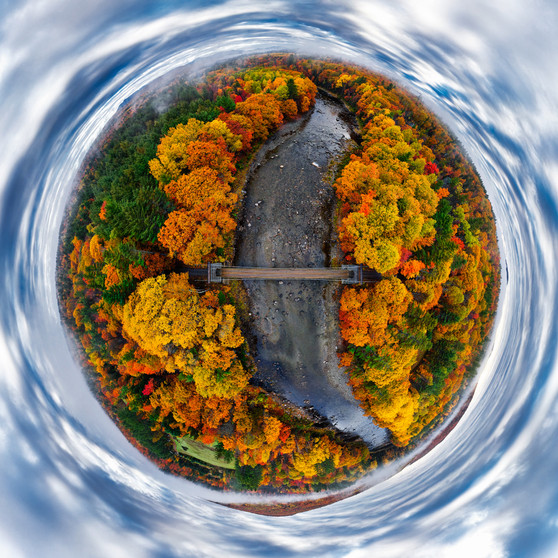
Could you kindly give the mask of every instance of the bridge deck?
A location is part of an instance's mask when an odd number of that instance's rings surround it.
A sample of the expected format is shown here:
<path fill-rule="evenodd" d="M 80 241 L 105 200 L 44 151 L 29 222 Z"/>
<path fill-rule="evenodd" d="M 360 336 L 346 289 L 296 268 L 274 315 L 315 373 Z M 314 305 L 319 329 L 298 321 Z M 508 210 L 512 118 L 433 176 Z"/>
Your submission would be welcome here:
<path fill-rule="evenodd" d="M 340 268 L 280 268 L 258 267 L 241 267 L 229 266 L 218 263 L 210 263 L 207 269 L 208 273 L 207 278 L 209 282 L 226 282 L 232 280 L 307 280 L 340 281 L 344 283 L 362 283 L 362 270 L 360 266 L 344 266 Z"/>
<path fill-rule="evenodd" d="M 266 280 L 276 280 L 280 279 L 287 280 L 314 280 L 339 281 L 349 279 L 350 273 L 348 269 L 332 268 L 272 268 L 250 267 L 224 267 L 220 270 L 222 279 L 226 279 L 255 280 L 259 279 Z"/>

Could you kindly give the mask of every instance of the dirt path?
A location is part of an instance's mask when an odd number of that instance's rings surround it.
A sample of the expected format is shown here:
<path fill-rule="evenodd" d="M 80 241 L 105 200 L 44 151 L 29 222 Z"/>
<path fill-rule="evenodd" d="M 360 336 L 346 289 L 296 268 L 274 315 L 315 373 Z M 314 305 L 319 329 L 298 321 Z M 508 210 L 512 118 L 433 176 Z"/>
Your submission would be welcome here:
<path fill-rule="evenodd" d="M 312 113 L 297 121 L 287 124 L 262 148 L 253 164 L 246 188 L 244 211 L 239 229 L 235 265 L 275 267 L 328 267 L 333 257 L 341 256 L 331 242 L 334 203 L 334 192 L 326 175 L 331 161 L 346 150 L 351 142 L 352 123 L 345 109 L 334 101 L 320 96 Z M 336 354 L 338 342 L 338 307 L 334 295 L 340 284 L 317 281 L 245 281 L 252 315 L 258 370 L 256 380 L 299 405 L 311 406 L 342 430 L 359 435 L 372 446 L 382 444 L 387 434 L 366 417 L 353 398 L 345 373 L 339 366 Z"/>

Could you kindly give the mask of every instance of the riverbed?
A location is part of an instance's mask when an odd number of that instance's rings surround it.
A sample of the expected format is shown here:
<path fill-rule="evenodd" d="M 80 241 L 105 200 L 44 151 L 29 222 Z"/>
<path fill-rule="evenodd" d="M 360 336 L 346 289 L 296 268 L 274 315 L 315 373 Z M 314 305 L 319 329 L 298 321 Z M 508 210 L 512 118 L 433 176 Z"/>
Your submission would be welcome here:
<path fill-rule="evenodd" d="M 313 111 L 296 121 L 287 123 L 267 141 L 254 160 L 247 181 L 242 215 L 239 223 L 234 264 L 238 266 L 289 267 L 329 267 L 333 261 L 340 262 L 342 255 L 335 240 L 334 220 L 335 198 L 332 183 L 335 163 L 339 157 L 354 145 L 356 123 L 342 104 L 328 97 L 319 96 Z M 313 409 L 343 431 L 360 436 L 372 447 L 386 442 L 388 434 L 363 413 L 353 396 L 345 370 L 339 366 L 337 352 L 340 346 L 338 319 L 340 284 L 317 281 L 245 281 L 249 304 L 252 347 L 258 369 L 254 380 L 298 405 Z"/>

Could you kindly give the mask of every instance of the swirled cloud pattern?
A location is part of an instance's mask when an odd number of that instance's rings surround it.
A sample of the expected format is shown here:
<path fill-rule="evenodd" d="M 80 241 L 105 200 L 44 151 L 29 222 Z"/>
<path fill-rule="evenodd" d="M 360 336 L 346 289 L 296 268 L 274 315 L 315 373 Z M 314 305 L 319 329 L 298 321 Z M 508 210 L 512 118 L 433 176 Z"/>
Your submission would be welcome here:
<path fill-rule="evenodd" d="M 0 555 L 12 557 L 274 557 L 308 556 L 333 557 L 552 557 L 558 555 L 558 295 L 558 5 L 552 0 L 427 0 L 415 3 L 404 0 L 168 0 L 161 2 L 138 0 L 22 0 L 0 4 Z M 83 159 L 122 102 L 149 82 L 183 66 L 192 75 L 230 57 L 270 51 L 293 51 L 309 56 L 335 56 L 387 74 L 417 95 L 450 127 L 474 162 L 484 182 L 496 214 L 502 260 L 502 287 L 499 310 L 472 404 L 456 428 L 434 450 L 390 478 L 347 500 L 293 517 L 274 518 L 247 514 L 212 503 L 213 492 L 161 473 L 126 441 L 90 393 L 61 326 L 55 290 L 55 264 L 59 227 Z"/>

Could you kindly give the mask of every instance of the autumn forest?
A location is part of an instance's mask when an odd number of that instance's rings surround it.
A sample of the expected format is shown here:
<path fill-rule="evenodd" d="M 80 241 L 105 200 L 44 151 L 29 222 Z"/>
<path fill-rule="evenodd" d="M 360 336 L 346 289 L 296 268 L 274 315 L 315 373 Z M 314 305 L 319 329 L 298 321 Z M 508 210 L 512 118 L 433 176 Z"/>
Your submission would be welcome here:
<path fill-rule="evenodd" d="M 499 284 L 499 260 L 494 219 L 483 185 L 456 140 L 418 100 L 384 77 L 353 65 L 274 54 L 224 65 L 196 80 L 177 79 L 168 87 L 126 105 L 85 163 L 62 230 L 58 270 L 58 288 L 62 314 L 81 351 L 81 358 L 91 389 L 130 442 L 165 471 L 221 489 L 258 491 L 262 493 L 300 493 L 347 487 L 379 465 L 385 464 L 413 448 L 455 408 L 466 386 L 472 383 L 495 316 Z M 332 165 L 333 175 L 329 185 L 336 197 L 334 231 L 345 262 L 376 271 L 379 281 L 338 287 L 338 365 L 345 370 L 352 393 L 367 416 L 389 432 L 389 442 L 376 449 L 305 411 L 252 379 L 257 370 L 246 314 L 246 298 L 241 281 L 215 285 L 187 273 L 189 269 L 233 260 L 248 171 L 256 153 L 277 130 L 311 112 L 320 93 L 333 96 L 351 111 L 358 125 L 358 144 Z"/>

